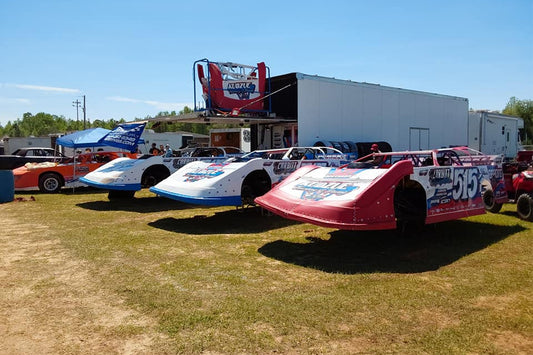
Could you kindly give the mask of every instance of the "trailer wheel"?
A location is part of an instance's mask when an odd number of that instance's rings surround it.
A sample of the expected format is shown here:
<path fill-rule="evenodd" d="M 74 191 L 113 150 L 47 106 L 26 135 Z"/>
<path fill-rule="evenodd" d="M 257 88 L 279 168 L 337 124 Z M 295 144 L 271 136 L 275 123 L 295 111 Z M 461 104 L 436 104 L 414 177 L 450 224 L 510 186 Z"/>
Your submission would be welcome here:
<path fill-rule="evenodd" d="M 499 213 L 503 205 L 503 203 L 496 203 L 494 196 L 494 194 L 492 190 L 485 190 L 483 193 L 483 200 L 485 208 L 485 210 L 490 212 L 493 213 Z"/>
<path fill-rule="evenodd" d="M 62 186 L 62 177 L 55 173 L 47 173 L 40 176 L 39 181 L 39 189 L 41 192 L 48 193 L 55 193 L 59 192 Z"/>
<path fill-rule="evenodd" d="M 517 202 L 517 211 L 519 218 L 529 221 L 533 221 L 533 198 L 530 194 L 526 193 L 523 193 L 518 197 Z"/>

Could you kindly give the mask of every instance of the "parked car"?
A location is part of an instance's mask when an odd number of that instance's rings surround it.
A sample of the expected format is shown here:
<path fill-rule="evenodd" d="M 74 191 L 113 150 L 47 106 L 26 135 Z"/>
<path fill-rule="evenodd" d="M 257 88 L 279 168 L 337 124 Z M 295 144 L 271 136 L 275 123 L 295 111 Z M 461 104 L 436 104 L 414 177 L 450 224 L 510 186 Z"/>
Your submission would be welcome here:
<path fill-rule="evenodd" d="M 41 147 L 28 147 L 26 148 L 20 148 L 16 150 L 10 155 L 0 155 L 0 170 L 11 170 L 20 167 L 27 163 L 52 162 L 62 163 L 70 158 L 51 148 Z"/>
<path fill-rule="evenodd" d="M 332 228 L 351 230 L 377 230 L 398 228 L 403 231 L 410 225 L 430 224 L 485 213 L 485 201 L 492 203 L 502 203 L 507 200 L 502 173 L 502 156 L 488 156 L 464 147 L 457 147 L 437 150 L 376 153 L 363 157 L 350 164 L 336 168 L 305 166 L 295 172 L 269 192 L 255 200 L 261 207 L 286 218 Z"/>
<path fill-rule="evenodd" d="M 108 196 L 110 199 L 119 198 L 132 198 L 136 192 L 145 187 L 151 187 L 168 177 L 173 173 L 188 163 L 195 161 L 204 161 L 209 163 L 220 162 L 232 157 L 242 156 L 244 152 L 238 148 L 232 147 L 194 147 L 174 151 L 172 157 L 148 155 L 143 155 L 138 159 L 124 158 L 115 160 L 99 168 L 83 177 L 81 181 L 90 186 L 102 189 L 109 190 Z"/>
<path fill-rule="evenodd" d="M 337 167 L 349 162 L 345 154 L 336 149 L 328 147 L 293 147 L 287 148 L 255 151 L 238 158 L 231 159 L 221 163 L 193 162 L 186 165 L 164 180 L 149 189 L 158 195 L 183 202 L 204 205 L 219 205 L 238 206 L 254 204 L 254 198 L 265 193 L 291 173 L 302 166 L 313 165 L 328 167 Z"/>
<path fill-rule="evenodd" d="M 39 190 L 45 193 L 56 193 L 63 187 L 72 187 L 87 186 L 79 181 L 81 177 L 112 160 L 122 157 L 134 158 L 136 154 L 124 152 L 103 152 L 101 151 L 77 155 L 63 163 L 50 162 L 38 163 L 27 163 L 23 166 L 13 170 L 15 191 L 24 191 Z"/>

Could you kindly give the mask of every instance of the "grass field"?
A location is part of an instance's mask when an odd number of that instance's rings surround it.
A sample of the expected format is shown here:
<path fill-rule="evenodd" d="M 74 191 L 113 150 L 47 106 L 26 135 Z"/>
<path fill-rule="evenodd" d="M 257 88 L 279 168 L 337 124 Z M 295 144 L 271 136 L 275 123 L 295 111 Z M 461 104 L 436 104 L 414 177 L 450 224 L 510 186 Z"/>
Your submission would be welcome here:
<path fill-rule="evenodd" d="M 40 349 L 52 353 L 85 353 L 89 351 L 124 353 L 171 353 L 248 354 L 253 353 L 326 354 L 381 353 L 420 354 L 529 354 L 533 352 L 533 223 L 518 220 L 513 204 L 506 205 L 500 214 L 489 214 L 429 226 L 417 236 L 400 237 L 393 231 L 369 232 L 346 232 L 293 222 L 276 216 L 262 215 L 259 208 L 237 209 L 230 207 L 204 208 L 159 198 L 147 191 L 139 192 L 135 200 L 124 202 L 108 201 L 106 193 L 82 189 L 55 195 L 35 194 L 36 201 L 0 204 L 0 213 L 3 222 L 0 279 L 7 287 L 0 293 L 0 332 L 8 336 L 4 351 Z M 25 200 L 31 195 L 15 195 Z M 38 336 L 27 329 L 33 326 Z"/>

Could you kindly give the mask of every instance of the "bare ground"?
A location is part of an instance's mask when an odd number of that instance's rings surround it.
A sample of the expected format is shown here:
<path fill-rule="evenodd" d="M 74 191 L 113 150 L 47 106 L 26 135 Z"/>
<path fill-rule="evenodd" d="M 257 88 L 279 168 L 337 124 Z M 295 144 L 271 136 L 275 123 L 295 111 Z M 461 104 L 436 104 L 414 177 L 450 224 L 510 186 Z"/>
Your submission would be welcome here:
<path fill-rule="evenodd" d="M 86 265 L 63 248 L 48 227 L 34 223 L 22 225 L 4 214 L 1 218 L 0 236 L 0 332 L 2 339 L 0 343 L 0 354 L 74 354 L 89 353 L 146 354 L 164 351 L 167 339 L 156 330 L 157 324 L 154 320 L 129 307 L 115 295 L 106 293 L 90 275 Z"/>

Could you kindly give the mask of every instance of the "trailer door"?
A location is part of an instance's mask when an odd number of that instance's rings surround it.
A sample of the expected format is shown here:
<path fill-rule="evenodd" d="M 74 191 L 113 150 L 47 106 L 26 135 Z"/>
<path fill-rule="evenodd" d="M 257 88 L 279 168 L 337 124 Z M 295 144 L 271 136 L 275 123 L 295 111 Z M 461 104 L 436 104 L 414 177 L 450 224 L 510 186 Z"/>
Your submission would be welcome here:
<path fill-rule="evenodd" d="M 411 127 L 409 129 L 409 150 L 425 150 L 429 149 L 429 128 Z"/>

